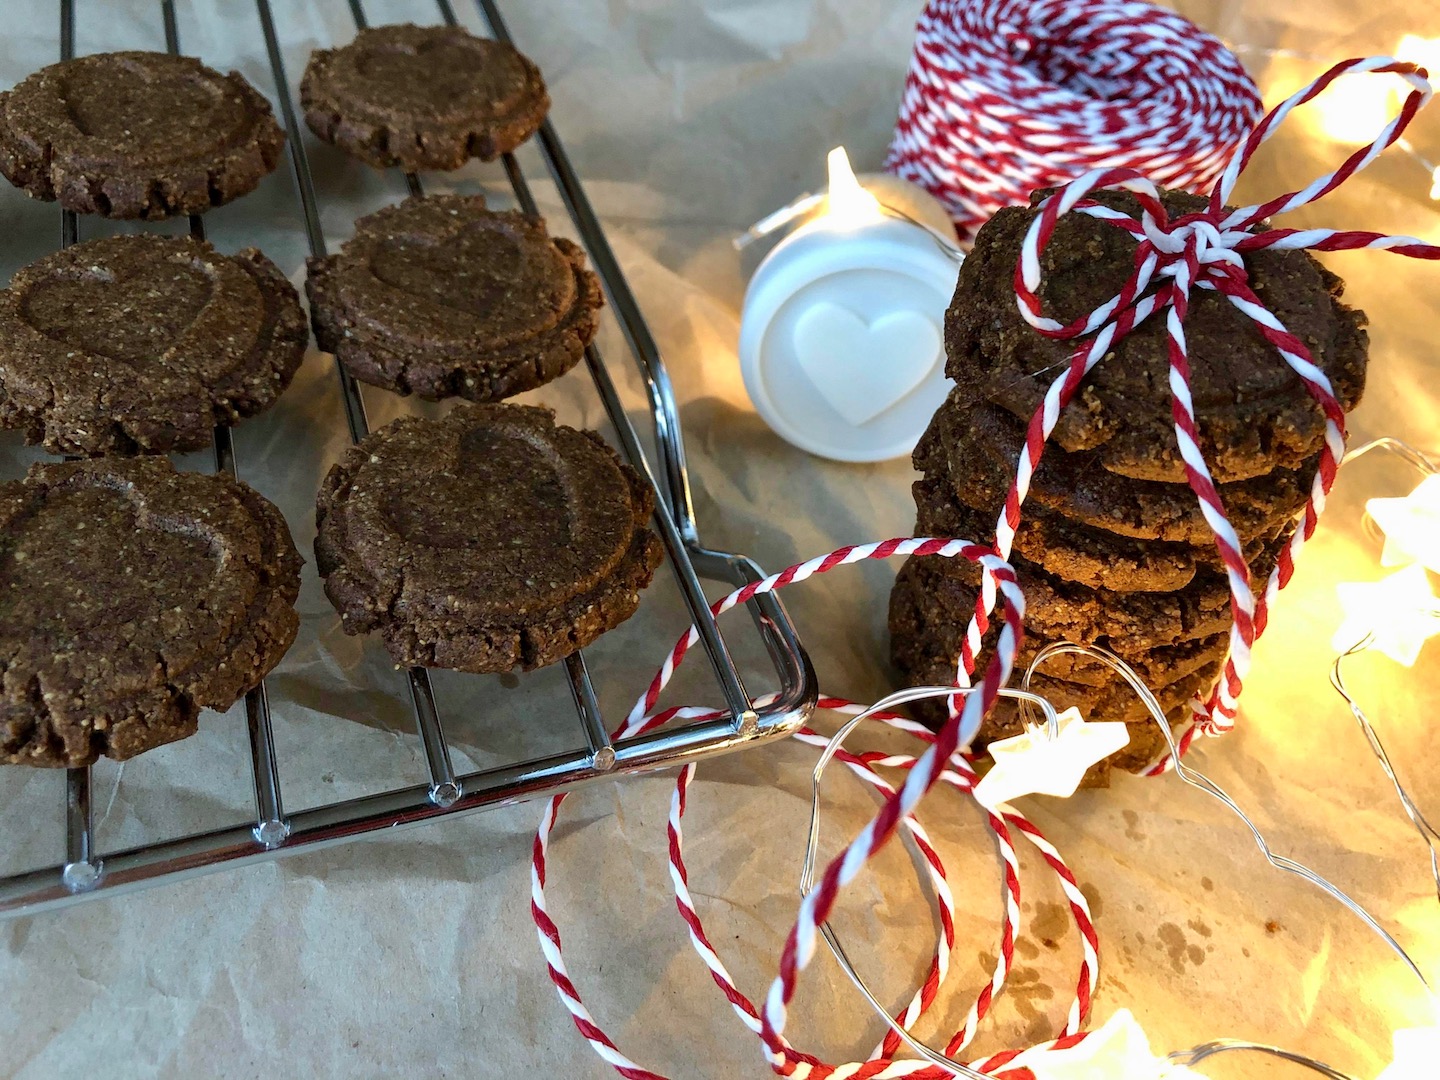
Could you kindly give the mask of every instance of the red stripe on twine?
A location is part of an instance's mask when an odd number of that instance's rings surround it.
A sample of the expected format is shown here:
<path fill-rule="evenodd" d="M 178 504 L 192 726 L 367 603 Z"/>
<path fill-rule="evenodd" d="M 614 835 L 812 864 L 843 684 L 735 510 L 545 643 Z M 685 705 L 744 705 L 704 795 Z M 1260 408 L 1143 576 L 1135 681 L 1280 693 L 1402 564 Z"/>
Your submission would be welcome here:
<path fill-rule="evenodd" d="M 1260 114 L 1259 94 L 1240 62 L 1216 39 L 1171 11 L 1118 0 L 930 0 L 919 19 L 914 49 L 886 168 L 930 191 L 947 206 L 961 236 L 969 236 L 1001 206 L 1022 205 L 1034 189 L 1059 186 L 1095 168 L 1113 164 L 1135 169 L 1169 186 L 1192 188 L 1210 185 L 1225 164 L 1228 149 L 1240 141 Z"/>

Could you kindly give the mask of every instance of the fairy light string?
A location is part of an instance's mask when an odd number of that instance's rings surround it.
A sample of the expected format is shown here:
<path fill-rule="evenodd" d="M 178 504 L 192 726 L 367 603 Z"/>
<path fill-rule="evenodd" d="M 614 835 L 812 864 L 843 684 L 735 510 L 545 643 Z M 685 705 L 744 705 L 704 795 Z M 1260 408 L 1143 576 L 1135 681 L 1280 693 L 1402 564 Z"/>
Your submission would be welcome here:
<path fill-rule="evenodd" d="M 796 984 L 823 938 L 861 986 L 827 920 L 842 890 L 898 831 L 915 838 L 928 872 L 943 878 L 943 867 L 926 856 L 914 810 L 938 781 L 965 790 L 975 777 L 963 752 L 1010 678 L 1021 636 L 1025 600 L 1006 558 L 1030 480 L 1060 414 L 1088 372 L 1113 344 L 1151 315 L 1164 310 L 1169 338 L 1170 385 L 1177 438 L 1187 472 L 1230 575 L 1235 620 L 1224 674 L 1208 698 L 1193 705 L 1197 721 L 1177 736 L 1153 694 L 1121 660 L 1091 647 L 1064 644 L 1036 658 L 1074 650 L 1112 664 L 1140 696 L 1170 750 L 1150 773 L 1174 770 L 1182 781 L 1218 799 L 1249 828 L 1262 855 L 1278 869 L 1301 877 L 1346 906 L 1383 940 L 1429 990 L 1419 966 L 1371 914 L 1314 870 L 1272 851 L 1261 833 L 1223 789 L 1179 760 L 1197 732 L 1218 734 L 1232 727 L 1252 644 L 1264 631 L 1268 606 L 1293 573 L 1294 560 L 1312 534 L 1344 453 L 1345 420 L 1327 380 L 1304 347 L 1260 302 L 1245 282 L 1242 254 L 1264 248 L 1342 250 L 1369 247 L 1423 259 L 1440 259 L 1440 249 L 1411 237 L 1323 229 L 1248 231 L 1264 218 L 1318 200 L 1365 166 L 1396 139 L 1432 93 L 1424 69 L 1383 57 L 1339 64 L 1270 113 L 1235 154 L 1213 190 L 1208 211 L 1168 220 L 1154 185 L 1129 169 L 1105 169 L 1078 179 L 1042 203 L 1015 274 L 1020 313 L 1042 334 L 1083 340 L 1033 418 L 993 546 L 944 538 L 906 538 L 839 549 L 737 590 L 713 605 L 716 616 L 766 592 L 860 561 L 909 555 L 965 558 L 981 567 L 983 586 L 960 657 L 956 686 L 931 689 L 950 700 L 950 717 L 915 758 L 887 756 L 884 764 L 903 769 L 904 781 L 894 786 L 874 775 L 881 758 L 844 751 L 840 743 L 853 724 L 825 748 L 883 796 L 879 812 L 807 888 L 781 954 L 779 973 L 758 1008 L 737 989 L 709 940 L 689 895 L 680 826 L 695 765 L 682 769 L 666 829 L 678 910 L 720 990 L 760 1042 L 771 1069 L 784 1076 L 830 1078 L 991 1076 L 1035 1078 L 1031 1069 L 1007 1066 L 1040 1053 L 1073 1051 L 1093 1036 L 1079 1029 L 1090 1006 L 1098 954 L 1083 897 L 1075 885 L 1071 908 L 1087 945 L 1075 1004 L 1062 1035 L 1050 1042 L 964 1064 L 914 1042 L 908 1030 L 933 1000 L 949 968 L 938 952 L 927 980 L 894 1021 L 877 1055 L 863 1062 L 830 1066 L 792 1046 L 783 1034 Z M 1216 290 L 1251 319 L 1327 415 L 1325 447 L 1301 521 L 1258 602 L 1250 593 L 1248 571 L 1198 442 L 1182 326 L 1193 288 Z M 1399 113 L 1372 143 L 1302 190 L 1231 212 L 1223 208 L 1244 165 L 1292 109 L 1320 94 L 1336 77 L 1356 71 L 1399 75 L 1413 87 Z M 1068 327 L 1049 320 L 1038 305 L 1039 257 L 1061 214 L 1074 210 L 1128 230 L 1137 241 L 1137 273 L 1110 302 Z M 552 980 L 581 1033 L 603 1058 L 627 1078 L 664 1079 L 625 1056 L 589 1014 L 564 964 L 559 930 L 548 910 L 545 891 L 549 842 L 564 795 L 547 803 L 532 853 L 532 913 Z M 677 644 L 613 738 L 631 737 L 694 710 L 657 709 L 658 699 L 699 634 L 693 627 Z M 1239 1049 L 1274 1054 L 1339 1079 L 1345 1075 L 1303 1055 L 1262 1045 L 1220 1040 L 1171 1055 L 1176 1062 Z M 1143 207 L 1139 221 L 1092 204 L 1085 196 L 1103 187 L 1131 191 Z M 1002 597 L 1000 637 L 978 687 L 969 685 L 991 614 Z M 1035 843 L 1044 840 L 1008 806 L 996 815 Z M 1074 879 L 1056 853 L 1044 855 L 1052 870 L 1074 887 Z M 973 1032 L 969 1019 L 946 1050 L 958 1053 Z M 900 1044 L 910 1044 L 920 1059 L 893 1057 Z M 954 939 L 942 913 L 942 949 Z M 997 968 L 986 1004 L 1005 981 Z M 841 704 L 884 720 L 884 710 Z"/>

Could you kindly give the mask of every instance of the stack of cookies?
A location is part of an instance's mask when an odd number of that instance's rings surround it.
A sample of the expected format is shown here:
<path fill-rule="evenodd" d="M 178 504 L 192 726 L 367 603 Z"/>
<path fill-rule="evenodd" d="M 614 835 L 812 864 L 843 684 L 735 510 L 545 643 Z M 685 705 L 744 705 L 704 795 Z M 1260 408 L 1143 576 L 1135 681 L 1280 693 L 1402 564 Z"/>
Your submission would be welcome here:
<path fill-rule="evenodd" d="M 1210 688 L 1224 661 L 1231 617 L 1227 579 L 1209 527 L 1188 484 L 1173 429 L 1164 320 L 1159 315 L 1132 332 L 1095 367 L 1059 420 L 1031 485 L 1011 557 L 1027 599 L 1026 630 L 1015 682 L 1046 643 L 1070 641 L 1107 648 L 1133 666 L 1177 722 L 1187 716 L 1187 699 Z M 956 385 L 915 450 L 917 534 L 991 541 L 1023 447 L 1026 425 L 1075 346 L 1041 336 L 1020 318 L 1013 289 L 1014 270 L 1034 208 L 1002 209 L 980 232 L 962 271 L 946 323 L 947 372 Z M 1306 500 L 1324 436 L 1324 416 L 1298 379 L 1246 318 L 1216 292 L 1196 291 L 1186 324 L 1194 401 L 1204 454 L 1251 567 L 1252 586 L 1258 596 Z M 1286 327 L 1305 341 L 1347 412 L 1357 404 L 1363 388 L 1367 347 L 1363 314 L 1341 303 L 1342 282 L 1306 253 L 1266 250 L 1246 257 L 1251 286 Z M 899 575 L 889 608 L 893 659 L 908 684 L 951 683 L 979 587 L 979 569 L 965 560 L 911 558 Z M 1042 257 L 1044 311 L 1065 324 L 1086 315 L 1117 293 L 1133 271 L 1135 243 L 1128 233 L 1082 213 L 1066 214 Z M 1131 745 L 1091 771 L 1089 783 L 1104 784 L 1110 768 L 1142 769 L 1163 750 L 1163 736 L 1118 674 L 1086 657 L 1064 656 L 1044 661 L 1030 685 L 1058 708 L 1077 706 L 1088 719 L 1131 722 Z M 1014 704 L 1002 701 L 983 726 L 978 745 L 1017 733 L 1021 724 Z M 1204 208 L 1203 199 L 1173 191 L 1164 197 L 1171 217 Z M 1139 207 L 1126 193 L 1100 193 L 1096 201 L 1138 217 Z M 942 701 L 919 706 L 928 723 L 944 720 Z"/>

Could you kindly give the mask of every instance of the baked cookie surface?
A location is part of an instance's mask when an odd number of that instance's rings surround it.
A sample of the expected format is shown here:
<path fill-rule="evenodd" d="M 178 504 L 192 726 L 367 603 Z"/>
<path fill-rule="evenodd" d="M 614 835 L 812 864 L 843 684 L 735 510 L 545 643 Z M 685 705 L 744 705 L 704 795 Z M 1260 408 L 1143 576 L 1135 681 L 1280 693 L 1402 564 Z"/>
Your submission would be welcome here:
<path fill-rule="evenodd" d="M 1284 467 L 1295 469 L 1322 448 L 1325 417 L 1297 377 L 1250 320 L 1214 290 L 1193 290 L 1185 331 L 1192 374 L 1191 388 L 1203 452 L 1217 482 L 1244 480 Z M 964 262 L 946 322 L 947 371 L 963 401 L 989 401 L 1028 423 L 1053 380 L 1062 374 L 1076 342 L 1046 338 L 1022 320 L 1016 305 L 1014 274 L 1026 232 L 1037 211 L 1031 207 L 1002 209 L 979 231 L 973 252 Z M 1184 464 L 1177 448 L 1168 382 L 1167 334 L 1162 313 L 1138 326 L 1089 372 L 1075 399 L 1062 412 L 1051 440 L 1066 452 L 1095 451 L 1099 464 L 1109 471 L 1141 479 L 1184 483 Z M 1251 286 L 1284 326 L 1306 343 L 1346 411 L 1354 408 L 1363 392 L 1368 347 L 1364 315 L 1341 302 L 1342 282 L 1306 252 L 1269 250 L 1245 255 Z M 1083 317 L 1114 296 L 1134 271 L 1135 240 L 1128 232 L 1075 211 L 1062 217 L 1043 255 L 1040 296 L 1045 314 L 1064 323 Z M 1205 199 L 1173 190 L 1162 195 L 1171 217 L 1205 208 Z M 1095 192 L 1094 201 L 1139 217 L 1139 203 L 1127 193 Z"/>
<path fill-rule="evenodd" d="M 330 469 L 317 498 L 316 558 L 327 593 L 351 635 L 378 630 L 396 663 L 491 673 L 551 665 L 631 617 L 661 558 L 661 544 L 646 525 L 653 508 L 653 491 L 596 434 L 558 425 L 550 411 L 532 406 L 460 405 L 439 421 L 406 416 L 365 438 Z"/>
<path fill-rule="evenodd" d="M 117 235 L 74 245 L 20 269 L 0 296 L 0 426 L 23 429 L 29 441 L 58 454 L 79 454 L 192 451 L 208 445 L 215 425 L 232 425 L 269 407 L 289 384 L 304 355 L 309 330 L 296 291 L 274 264 L 254 248 L 227 257 L 192 237 Z"/>
<path fill-rule="evenodd" d="M 1127 538 L 1072 522 L 1057 513 L 1026 504 L 1011 548 L 1016 556 L 1065 581 L 1117 593 L 1178 591 L 1189 585 L 1201 571 L 1224 569 L 1216 545 Z M 988 540 L 993 536 L 1000 511 L 981 511 L 960 503 L 943 479 L 918 480 L 912 488 L 917 507 L 916 535 Z M 1268 573 L 1278 553 L 1273 542 L 1284 533 L 1283 529 L 1246 542 L 1242 548 L 1253 573 Z"/>
<path fill-rule="evenodd" d="M 319 138 L 376 167 L 398 166 L 408 171 L 457 169 L 471 157 L 489 161 L 516 148 L 534 133 L 546 116 L 550 103 L 541 74 L 535 64 L 508 44 L 474 36 L 458 27 L 399 24 L 362 30 L 346 47 L 312 52 L 299 87 L 306 123 Z"/>
<path fill-rule="evenodd" d="M 64 208 L 116 218 L 160 219 L 176 215 L 202 213 L 250 192 L 277 166 L 285 140 L 266 99 L 238 73 L 223 75 L 192 57 L 137 51 L 91 54 L 43 68 L 0 96 L 0 173 L 35 198 L 59 201 Z"/>
<path fill-rule="evenodd" d="M 226 709 L 268 674 L 292 643 L 299 623 L 294 609 L 301 562 L 279 511 L 250 487 L 224 476 L 177 472 L 165 458 L 106 459 L 34 465 L 25 478 L 0 487 L 0 762 L 78 768 L 104 755 L 121 760 L 195 733 L 200 708 Z"/>
<path fill-rule="evenodd" d="M 595 335 L 603 295 L 578 246 L 563 238 L 550 238 L 542 220 L 519 213 L 490 211 L 481 196 L 435 195 L 409 199 L 357 220 L 354 236 L 334 255 L 310 261 L 306 285 L 317 342 L 360 381 L 433 400 L 456 395 L 475 401 L 499 400 L 542 385 L 574 367 Z"/>
<path fill-rule="evenodd" d="M 1033 477 L 1026 505 L 1053 511 L 1074 522 L 1134 539 L 1176 541 L 1199 546 L 1213 544 L 1213 533 L 1200 508 L 1198 499 L 1188 484 L 1130 478 L 1106 469 L 1098 451 L 1066 452 L 1056 445 L 1047 448 Z M 938 412 L 914 453 L 915 466 L 930 475 L 945 474 L 961 502 L 1001 507 L 1010 488 L 1025 438 L 1025 424 L 1000 407 L 984 403 L 960 404 L 957 389 Z M 1289 522 L 1305 505 L 1318 459 L 1308 458 L 1294 468 L 1278 467 L 1256 476 L 1217 485 L 1232 524 L 1242 540 L 1271 534 Z"/>

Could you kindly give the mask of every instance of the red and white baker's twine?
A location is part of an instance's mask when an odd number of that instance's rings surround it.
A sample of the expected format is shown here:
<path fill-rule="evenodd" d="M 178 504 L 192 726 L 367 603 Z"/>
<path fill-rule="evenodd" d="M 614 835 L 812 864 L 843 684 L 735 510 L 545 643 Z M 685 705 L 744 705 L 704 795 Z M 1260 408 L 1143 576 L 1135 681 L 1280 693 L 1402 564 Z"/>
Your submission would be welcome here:
<path fill-rule="evenodd" d="M 966 541 L 910 538 L 841 549 L 732 592 L 711 606 L 717 616 L 757 595 L 860 560 L 912 555 L 969 558 L 991 571 L 1007 601 L 999 647 L 969 711 L 971 722 L 934 734 L 904 718 L 883 714 L 875 718 L 927 741 L 929 750 L 918 759 L 903 755 L 856 755 L 840 749 L 836 756 L 887 799 L 871 826 L 827 870 L 802 905 L 802 916 L 787 942 L 788 978 L 784 967 L 761 1011 L 741 993 L 709 942 L 688 891 L 688 876 L 683 862 L 681 820 L 695 765 L 685 766 L 678 780 L 668 825 L 670 866 L 679 911 L 695 948 L 739 1017 L 760 1037 L 772 1066 L 781 1074 L 802 1077 L 918 1077 L 941 1080 L 952 1073 L 924 1062 L 891 1058 L 899 1041 L 890 1033 L 872 1060 L 832 1067 L 796 1050 L 783 1038 L 784 1010 L 799 972 L 813 955 L 817 926 L 828 917 L 839 890 L 900 826 L 914 838 L 936 891 L 943 934 L 926 981 L 897 1019 L 907 1028 L 928 1009 L 946 974 L 954 943 L 953 908 L 941 861 L 913 814 L 913 806 L 937 779 L 968 792 L 976 781 L 973 769 L 957 749 L 960 727 L 966 727 L 968 739 L 1007 678 L 1019 645 L 1024 602 L 1010 568 L 986 547 Z M 998 968 L 946 1049 L 953 1054 L 967 1046 L 1010 969 L 1019 919 L 1019 879 L 1008 827 L 1019 828 L 1059 878 L 1081 935 L 1083 956 L 1077 993 L 1059 1045 L 1072 1045 L 1088 1013 L 1098 975 L 1098 941 L 1083 894 L 1064 861 L 1033 824 L 1011 808 L 987 816 L 1006 865 L 1006 903 Z M 548 802 L 532 851 L 532 914 L 553 983 L 580 1031 L 604 1060 L 626 1077 L 664 1080 L 624 1055 L 591 1017 L 565 967 L 558 928 L 549 914 L 544 892 L 549 840 L 565 795 Z M 614 738 L 630 738 L 675 719 L 717 715 L 710 711 L 681 708 L 652 712 L 660 695 L 698 636 L 694 626 L 681 638 Z M 908 779 L 898 792 L 874 771 L 882 766 L 905 769 Z M 819 706 L 856 713 L 861 707 L 843 699 L 823 698 Z M 998 1069 L 1014 1055 L 999 1055 L 976 1065 L 988 1071 Z M 823 746 L 825 738 L 803 728 L 796 737 Z"/>
<path fill-rule="evenodd" d="M 997 526 L 995 551 L 1008 557 L 1020 518 L 1020 509 L 1051 432 L 1088 372 L 1136 326 L 1158 311 L 1166 312 L 1172 417 L 1187 476 L 1226 567 L 1234 616 L 1224 668 L 1208 699 L 1193 702 L 1194 721 L 1179 739 L 1182 754 L 1198 733 L 1220 735 L 1232 728 L 1254 641 L 1264 632 L 1269 605 L 1294 574 L 1294 560 L 1314 532 L 1345 447 L 1345 417 L 1329 382 L 1302 341 L 1290 333 L 1250 288 L 1242 255 L 1264 249 L 1325 251 L 1375 248 L 1423 259 L 1440 259 L 1440 249 L 1412 237 L 1327 229 L 1248 231 L 1267 218 L 1319 200 L 1366 166 L 1397 139 L 1433 93 L 1425 71 L 1415 65 L 1382 57 L 1342 62 L 1271 111 L 1240 146 L 1210 193 L 1207 210 L 1169 220 L 1154 183 L 1131 169 L 1104 169 L 1083 176 L 1046 199 L 1029 227 L 1014 275 L 1021 316 L 1045 337 L 1083 340 L 1031 419 L 1013 483 Z M 1301 522 L 1282 552 L 1258 603 L 1251 592 L 1248 565 L 1198 443 L 1184 328 L 1192 288 L 1216 290 L 1254 322 L 1256 329 L 1298 376 L 1326 416 L 1325 441 Z M 1229 212 L 1224 208 L 1244 167 L 1294 107 L 1313 99 L 1342 74 L 1386 71 L 1400 76 L 1413 86 L 1401 109 L 1370 145 L 1354 152 L 1339 168 L 1298 191 Z M 1074 209 L 1129 232 L 1136 238 L 1135 273 L 1116 296 L 1086 316 L 1064 326 L 1043 314 L 1038 293 L 1041 277 L 1040 258 L 1061 216 Z M 961 654 L 960 681 L 969 673 L 996 598 L 987 574 Z M 1143 209 L 1139 220 L 1090 202 L 1085 196 L 1100 189 L 1124 189 L 1134 194 Z M 1171 767 L 1168 755 L 1150 769 L 1153 775 Z"/>
<path fill-rule="evenodd" d="M 1328 250 L 1379 248 L 1418 258 L 1440 259 L 1440 249 L 1414 238 L 1330 229 L 1247 231 L 1263 219 L 1322 198 L 1393 143 L 1432 94 L 1424 69 L 1388 58 L 1343 62 L 1267 115 L 1230 160 L 1204 211 L 1169 220 L 1155 184 L 1130 168 L 1105 168 L 1085 175 L 1045 200 L 1026 238 L 1015 281 L 1021 313 L 1039 332 L 1055 338 L 1085 338 L 1031 420 L 993 548 L 961 540 L 911 538 L 843 548 L 737 590 L 711 607 L 716 616 L 760 594 L 861 560 L 913 555 L 965 558 L 981 566 L 983 587 L 959 659 L 957 685 L 968 686 L 997 596 L 1004 596 L 1003 625 L 981 684 L 933 736 L 894 716 L 875 717 L 930 743 L 922 756 L 836 753 L 850 770 L 885 796 L 879 813 L 826 869 L 803 901 L 781 956 L 780 971 L 759 1009 L 739 991 L 708 939 L 689 893 L 680 826 L 695 765 L 686 766 L 679 777 L 667 827 L 672 882 L 692 943 L 743 1022 L 758 1035 L 771 1068 L 783 1075 L 804 1078 L 951 1077 L 952 1071 L 928 1062 L 891 1057 L 899 1045 L 891 1032 L 871 1060 L 832 1067 L 794 1049 L 782 1035 L 797 979 L 816 951 L 818 929 L 834 909 L 839 892 L 901 827 L 913 837 L 936 892 L 943 934 L 927 979 L 898 1018 L 907 1027 L 927 1009 L 947 972 L 954 939 L 953 906 L 940 859 L 913 815 L 920 800 L 939 779 L 969 791 L 975 778 L 963 752 L 1010 675 L 1020 642 L 1024 600 L 1007 557 L 1028 487 L 1061 411 L 1109 348 L 1156 311 L 1166 310 L 1174 423 L 1187 475 L 1216 538 L 1231 583 L 1234 623 L 1224 672 L 1180 742 L 1181 754 L 1199 730 L 1215 735 L 1231 728 L 1254 640 L 1264 631 L 1268 606 L 1293 574 L 1294 560 L 1315 529 L 1344 447 L 1344 416 L 1328 380 L 1305 348 L 1262 304 L 1247 284 L 1242 254 L 1266 248 Z M 1198 443 L 1183 326 L 1192 287 L 1218 291 L 1251 319 L 1326 413 L 1326 441 L 1300 526 L 1283 552 L 1258 604 L 1250 592 L 1248 567 Z M 1241 171 L 1291 109 L 1315 97 L 1341 74 L 1391 71 L 1413 86 L 1399 114 L 1371 145 L 1301 191 L 1232 212 L 1223 209 Z M 1061 215 L 1075 209 L 1128 231 L 1137 238 L 1136 273 L 1115 298 L 1066 327 L 1043 315 L 1038 297 L 1040 257 Z M 1008 807 L 988 816 L 1006 864 L 1006 908 L 997 970 L 948 1048 L 951 1055 L 962 1049 L 1004 981 L 1013 953 L 1019 886 L 1008 827 L 1021 831 L 1060 878 L 1081 934 L 1084 956 L 1076 998 L 1061 1036 L 1043 1047 L 1062 1050 L 1081 1041 L 1098 969 L 1098 945 L 1083 895 L 1058 854 L 1029 822 Z M 548 912 L 544 891 L 548 843 L 565 795 L 548 802 L 532 853 L 532 912 L 552 980 L 578 1028 L 601 1057 L 627 1078 L 665 1080 L 627 1058 L 591 1018 L 563 963 L 559 930 Z M 654 711 L 661 693 L 699 634 L 693 626 L 675 647 L 614 738 L 632 737 L 680 716 L 717 715 L 693 708 Z M 1138 221 L 1085 200 L 1090 191 L 1113 187 L 1134 192 L 1144 212 Z M 1029 1076 L 1028 1070 L 1004 1070 L 1019 1050 L 994 1055 L 969 1067 L 999 1077 Z M 907 774 L 898 791 L 874 771 L 881 767 L 899 767 Z M 822 699 L 821 707 L 862 711 L 843 699 Z M 800 741 L 822 743 L 823 737 L 802 729 Z"/>
<path fill-rule="evenodd" d="M 970 236 L 1001 206 L 1024 204 L 1034 189 L 1059 186 L 1096 168 L 1131 168 L 1168 187 L 1208 187 L 1261 112 L 1259 93 L 1237 59 L 1219 41 L 1173 12 L 1136 0 L 930 0 L 919 20 L 915 46 L 886 168 L 930 191 L 947 206 L 961 236 Z"/>

